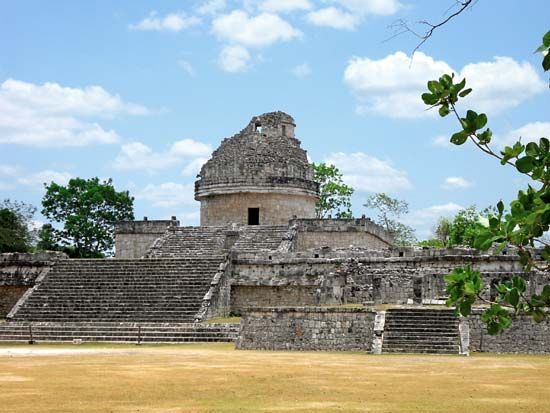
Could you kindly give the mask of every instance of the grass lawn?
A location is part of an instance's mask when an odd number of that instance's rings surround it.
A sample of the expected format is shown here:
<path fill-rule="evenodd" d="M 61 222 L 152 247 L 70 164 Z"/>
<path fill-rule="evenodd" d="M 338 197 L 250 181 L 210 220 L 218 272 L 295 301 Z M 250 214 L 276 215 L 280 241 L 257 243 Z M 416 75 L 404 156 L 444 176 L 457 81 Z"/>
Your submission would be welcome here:
<path fill-rule="evenodd" d="M 550 356 L 521 356 L 475 355 L 471 357 L 445 356 L 391 355 L 374 356 L 361 353 L 283 352 L 235 351 L 232 344 L 204 344 L 143 346 L 127 345 L 21 345 L 0 345 L 0 409 L 1 413 L 50 412 L 152 412 L 156 413 L 211 412 L 456 412 L 549 412 Z"/>

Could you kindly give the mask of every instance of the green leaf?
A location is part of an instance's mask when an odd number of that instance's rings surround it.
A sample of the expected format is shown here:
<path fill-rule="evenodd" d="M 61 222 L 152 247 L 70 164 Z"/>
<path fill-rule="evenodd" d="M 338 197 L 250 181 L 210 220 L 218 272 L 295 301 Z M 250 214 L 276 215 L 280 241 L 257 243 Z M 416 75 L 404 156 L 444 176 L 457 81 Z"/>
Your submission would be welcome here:
<path fill-rule="evenodd" d="M 471 90 L 473 89 L 469 88 L 467 89 L 466 89 L 460 92 L 459 95 L 461 98 L 465 97 L 473 91 Z"/>
<path fill-rule="evenodd" d="M 459 311 L 462 316 L 469 316 L 471 313 L 471 302 L 467 301 L 463 301 L 460 305 L 459 307 Z"/>
<path fill-rule="evenodd" d="M 499 201 L 497 204 L 497 209 L 500 215 L 502 215 L 504 210 L 504 205 L 502 201 Z"/>
<path fill-rule="evenodd" d="M 466 132 L 462 131 L 454 134 L 452 136 L 450 142 L 456 145 L 461 145 L 465 143 L 468 137 L 468 135 Z"/>
<path fill-rule="evenodd" d="M 450 112 L 449 108 L 447 104 L 443 104 L 439 109 L 439 114 L 442 118 L 443 117 L 447 116 Z"/>
<path fill-rule="evenodd" d="M 427 84 L 428 90 L 429 90 L 434 94 L 441 90 L 442 88 L 438 81 L 434 80 L 430 80 L 432 81 L 428 81 Z"/>
<path fill-rule="evenodd" d="M 533 142 L 529 142 L 526 146 L 525 152 L 527 156 L 528 155 L 534 157 L 538 156 L 539 152 L 539 149 L 537 144 Z"/>
<path fill-rule="evenodd" d="M 546 47 L 550 47 L 550 31 L 548 31 L 543 37 L 543 45 Z"/>
<path fill-rule="evenodd" d="M 515 288 L 511 290 L 508 296 L 508 300 L 507 300 L 513 307 L 517 307 L 519 303 L 520 296 L 518 290 Z"/>
<path fill-rule="evenodd" d="M 545 139 L 544 137 L 539 140 L 539 147 L 540 151 L 544 154 L 547 154 L 550 150 L 550 142 L 546 137 Z"/>
<path fill-rule="evenodd" d="M 440 99 L 436 96 L 430 93 L 423 93 L 421 97 L 425 104 L 430 105 L 435 105 L 439 100 Z"/>
<path fill-rule="evenodd" d="M 547 53 L 544 58 L 542 64 L 543 69 L 546 71 L 550 70 L 550 53 Z"/>
<path fill-rule="evenodd" d="M 528 173 L 532 171 L 534 167 L 534 158 L 530 156 L 524 156 L 526 157 L 519 158 L 515 163 L 515 165 L 518 170 L 519 171 L 523 173 Z"/>
<path fill-rule="evenodd" d="M 476 117 L 475 122 L 476 129 L 480 129 L 484 127 L 487 123 L 487 116 L 483 113 L 481 114 L 480 114 Z"/>

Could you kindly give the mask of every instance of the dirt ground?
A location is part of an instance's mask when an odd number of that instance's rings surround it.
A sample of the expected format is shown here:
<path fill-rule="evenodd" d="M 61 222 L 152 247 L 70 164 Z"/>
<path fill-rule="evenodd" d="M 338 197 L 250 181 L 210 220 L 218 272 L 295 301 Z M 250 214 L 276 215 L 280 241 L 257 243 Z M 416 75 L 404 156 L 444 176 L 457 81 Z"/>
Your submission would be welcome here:
<path fill-rule="evenodd" d="M 375 356 L 358 353 L 236 351 L 231 344 L 203 344 L 146 346 L 124 345 L 38 345 L 0 345 L 0 409 L 1 413 L 52 412 L 113 412 L 172 413 L 195 412 L 481 412 L 549 412 L 548 391 L 550 384 L 550 356 L 476 355 L 470 357 L 446 356 L 390 355 Z"/>

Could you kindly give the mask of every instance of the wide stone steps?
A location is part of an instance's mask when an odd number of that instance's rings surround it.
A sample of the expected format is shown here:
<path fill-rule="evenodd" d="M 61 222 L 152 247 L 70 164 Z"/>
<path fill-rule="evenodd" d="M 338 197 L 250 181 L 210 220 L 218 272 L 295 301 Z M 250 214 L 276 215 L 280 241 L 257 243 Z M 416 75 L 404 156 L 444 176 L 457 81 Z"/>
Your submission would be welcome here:
<path fill-rule="evenodd" d="M 212 279 L 224 258 L 218 254 L 208 258 L 149 259 L 67 260 L 58 263 L 35 289 L 15 315 L 13 321 L 91 321 L 166 322 L 192 322 L 201 305 L 203 297 L 208 290 Z"/>
<path fill-rule="evenodd" d="M 454 354 L 459 354 L 459 343 L 458 320 L 452 310 L 391 309 L 386 312 L 382 352 L 387 353 L 421 353 Z"/>
<path fill-rule="evenodd" d="M 142 324 L 130 323 L 57 323 L 53 322 L 43 323 L 12 323 L 0 324 L 0 341 L 13 341 L 26 342 L 31 339 L 31 332 L 33 341 L 69 341 L 80 340 L 84 342 L 95 342 L 99 341 L 114 342 L 130 342 L 135 343 L 139 341 L 145 343 L 174 342 L 233 342 L 237 337 L 239 324 L 211 324 L 177 323 L 168 324 L 164 323 L 146 323 Z"/>

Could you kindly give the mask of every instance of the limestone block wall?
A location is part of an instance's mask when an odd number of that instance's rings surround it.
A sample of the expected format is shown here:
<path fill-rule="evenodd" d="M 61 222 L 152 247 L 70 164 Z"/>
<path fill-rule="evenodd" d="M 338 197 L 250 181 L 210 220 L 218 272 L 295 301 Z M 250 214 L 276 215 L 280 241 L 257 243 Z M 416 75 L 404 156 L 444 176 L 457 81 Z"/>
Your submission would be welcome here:
<path fill-rule="evenodd" d="M 34 254 L 26 253 L 12 253 L 0 254 L 0 318 L 6 317 L 13 307 L 29 288 L 34 286 L 36 279 L 48 271 L 55 262 L 60 259 L 66 259 L 67 257 L 64 253 L 56 252 L 43 252 Z"/>
<path fill-rule="evenodd" d="M 158 220 L 126 221 L 117 223 L 115 231 L 115 254 L 116 258 L 141 258 L 146 252 L 153 242 L 164 234 L 169 226 L 179 226 L 179 222 L 175 218 L 171 220 Z"/>
<path fill-rule="evenodd" d="M 296 256 L 289 257 L 285 254 L 266 255 L 244 254 L 234 254 L 233 259 L 233 272 L 231 280 L 231 312 L 240 313 L 247 307 L 284 306 L 325 305 L 343 304 L 344 298 L 345 276 L 334 273 L 339 263 L 335 261 Z"/>
<path fill-rule="evenodd" d="M 224 225 L 234 223 L 241 225 L 248 225 L 248 208 L 259 208 L 259 224 L 264 225 L 287 225 L 292 216 L 307 218 L 315 216 L 315 209 L 316 197 L 307 195 L 287 193 L 271 193 L 268 191 L 264 192 L 253 192 L 233 193 L 209 196 L 201 199 L 201 216 L 200 221 L 202 226 Z"/>
<path fill-rule="evenodd" d="M 480 318 L 481 310 L 474 310 L 473 314 L 468 318 L 470 335 L 470 351 L 487 352 L 520 353 L 550 353 L 550 322 L 535 323 L 530 317 L 522 316 L 515 318 L 511 327 L 502 333 L 496 336 L 489 335 L 486 330 L 486 326 L 482 323 Z"/>
<path fill-rule="evenodd" d="M 392 237 L 382 228 L 366 218 L 358 219 L 299 219 L 291 221 L 291 225 L 296 224 L 298 231 L 296 246 L 297 251 L 327 247 L 334 249 L 355 247 L 381 250 L 390 248 L 392 244 Z"/>
<path fill-rule="evenodd" d="M 372 347 L 374 322 L 375 313 L 368 310 L 351 308 L 295 307 L 297 308 L 270 308 L 254 309 L 245 313 L 241 321 L 239 336 L 236 345 L 236 349 L 283 350 L 302 350 L 306 351 L 317 350 L 332 351 L 353 350 L 370 351 Z"/>

